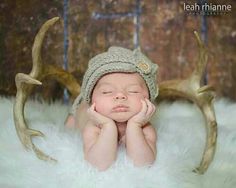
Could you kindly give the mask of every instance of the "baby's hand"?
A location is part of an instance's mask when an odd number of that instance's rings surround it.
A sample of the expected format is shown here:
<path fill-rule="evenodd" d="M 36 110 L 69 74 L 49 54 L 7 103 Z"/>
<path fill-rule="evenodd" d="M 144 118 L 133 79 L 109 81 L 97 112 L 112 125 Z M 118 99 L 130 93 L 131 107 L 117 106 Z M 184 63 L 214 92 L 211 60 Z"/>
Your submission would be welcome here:
<path fill-rule="evenodd" d="M 138 113 L 131 118 L 128 122 L 128 124 L 135 124 L 139 126 L 140 127 L 144 126 L 144 124 L 145 126 L 147 122 L 148 123 L 154 113 L 156 109 L 155 105 L 151 103 L 148 99 L 144 99 L 146 100 L 141 100 L 142 106 L 142 107 L 139 113 Z"/>
<path fill-rule="evenodd" d="M 93 103 L 90 108 L 88 108 L 87 112 L 91 121 L 97 126 L 101 127 L 108 124 L 115 124 L 115 122 L 111 119 L 107 117 L 104 116 L 96 111 L 95 110 L 95 103 Z"/>

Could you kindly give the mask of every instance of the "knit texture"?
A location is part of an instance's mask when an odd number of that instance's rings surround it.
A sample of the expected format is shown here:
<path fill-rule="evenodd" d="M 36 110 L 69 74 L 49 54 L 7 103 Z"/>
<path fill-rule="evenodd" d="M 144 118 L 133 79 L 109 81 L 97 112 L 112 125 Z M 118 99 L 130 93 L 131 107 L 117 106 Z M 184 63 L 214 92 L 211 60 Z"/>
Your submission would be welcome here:
<path fill-rule="evenodd" d="M 81 88 L 81 94 L 76 98 L 72 107 L 72 113 L 74 113 L 79 104 L 83 100 L 89 103 L 91 102 L 91 97 L 93 89 L 99 79 L 103 76 L 108 73 L 120 72 L 131 73 L 139 73 L 144 80 L 148 88 L 149 92 L 150 100 L 154 101 L 158 94 L 158 89 L 156 81 L 156 75 L 158 66 L 150 61 L 140 50 L 139 48 L 132 51 L 126 48 L 118 47 L 113 46 L 108 49 L 108 51 L 97 55 L 90 60 L 88 64 L 88 68 L 84 76 Z"/>

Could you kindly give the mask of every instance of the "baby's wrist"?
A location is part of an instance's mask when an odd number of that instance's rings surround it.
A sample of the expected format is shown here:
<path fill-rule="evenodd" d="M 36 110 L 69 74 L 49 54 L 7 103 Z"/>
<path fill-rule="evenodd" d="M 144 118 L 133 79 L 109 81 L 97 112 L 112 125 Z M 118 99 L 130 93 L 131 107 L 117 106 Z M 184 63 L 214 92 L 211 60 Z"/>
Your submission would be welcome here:
<path fill-rule="evenodd" d="M 109 127 L 116 128 L 115 122 L 111 121 L 110 122 L 106 122 L 102 124 L 100 124 L 100 127 Z"/>
<path fill-rule="evenodd" d="M 127 126 L 137 127 L 141 127 L 140 128 L 144 126 L 141 122 L 136 122 L 128 121 Z"/>

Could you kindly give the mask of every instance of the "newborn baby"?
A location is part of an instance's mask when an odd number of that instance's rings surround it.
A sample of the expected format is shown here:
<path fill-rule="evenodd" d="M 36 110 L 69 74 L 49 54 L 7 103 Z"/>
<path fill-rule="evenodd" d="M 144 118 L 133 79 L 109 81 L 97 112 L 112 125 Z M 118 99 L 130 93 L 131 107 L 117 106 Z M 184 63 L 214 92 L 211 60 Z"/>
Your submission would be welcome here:
<path fill-rule="evenodd" d="M 78 127 L 81 131 L 83 140 L 84 156 L 87 161 L 100 170 L 104 170 L 110 167 L 116 159 L 117 154 L 117 150 L 120 144 L 125 145 L 127 156 L 133 161 L 134 165 L 139 166 L 150 165 L 155 161 L 156 155 L 156 141 L 157 137 L 156 132 L 149 121 L 155 111 L 155 107 L 152 101 L 157 97 L 156 77 L 157 65 L 152 63 L 148 58 L 141 53 L 139 49 L 133 51 L 119 47 L 112 47 L 106 52 L 98 55 L 91 59 L 87 70 L 84 77 L 80 95 L 78 96 L 73 105 L 72 114 L 68 117 L 66 125 L 69 127 Z"/>

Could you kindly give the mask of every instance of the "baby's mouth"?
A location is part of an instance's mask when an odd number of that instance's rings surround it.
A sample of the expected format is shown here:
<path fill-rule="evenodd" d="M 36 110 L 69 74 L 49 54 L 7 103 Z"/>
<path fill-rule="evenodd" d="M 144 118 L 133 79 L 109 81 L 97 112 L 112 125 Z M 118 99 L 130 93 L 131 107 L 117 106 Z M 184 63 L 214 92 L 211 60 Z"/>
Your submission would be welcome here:
<path fill-rule="evenodd" d="M 112 109 L 113 112 L 127 112 L 129 109 L 129 107 L 125 105 L 118 105 L 113 108 Z"/>

